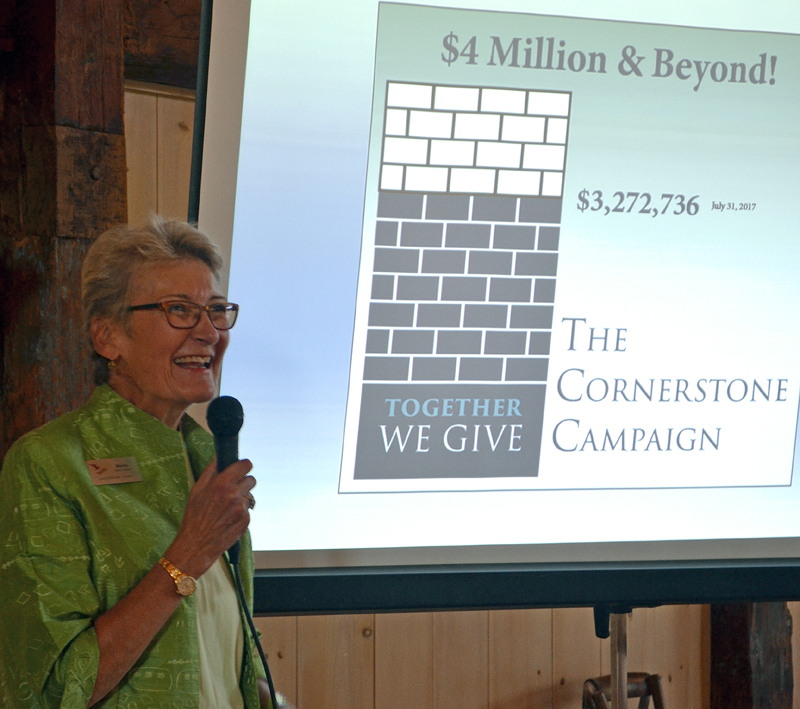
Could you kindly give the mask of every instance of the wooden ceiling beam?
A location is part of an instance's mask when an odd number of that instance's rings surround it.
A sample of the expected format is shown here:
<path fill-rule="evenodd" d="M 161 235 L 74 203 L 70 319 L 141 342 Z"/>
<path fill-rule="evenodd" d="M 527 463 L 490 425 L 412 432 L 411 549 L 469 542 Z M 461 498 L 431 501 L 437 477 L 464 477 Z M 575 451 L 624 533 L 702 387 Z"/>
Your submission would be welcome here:
<path fill-rule="evenodd" d="M 124 0 L 122 16 L 125 78 L 134 80 L 192 89 L 196 88 L 201 0 Z"/>

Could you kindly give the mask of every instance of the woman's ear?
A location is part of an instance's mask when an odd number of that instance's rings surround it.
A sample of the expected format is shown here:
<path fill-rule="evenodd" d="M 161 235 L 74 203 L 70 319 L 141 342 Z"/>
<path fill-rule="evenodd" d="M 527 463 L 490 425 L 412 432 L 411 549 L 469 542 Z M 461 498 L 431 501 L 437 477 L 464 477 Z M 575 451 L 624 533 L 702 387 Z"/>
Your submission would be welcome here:
<path fill-rule="evenodd" d="M 92 319 L 90 327 L 90 334 L 95 351 L 100 355 L 110 361 L 116 360 L 120 353 L 118 340 L 119 336 L 120 327 L 106 318 L 97 316 Z"/>

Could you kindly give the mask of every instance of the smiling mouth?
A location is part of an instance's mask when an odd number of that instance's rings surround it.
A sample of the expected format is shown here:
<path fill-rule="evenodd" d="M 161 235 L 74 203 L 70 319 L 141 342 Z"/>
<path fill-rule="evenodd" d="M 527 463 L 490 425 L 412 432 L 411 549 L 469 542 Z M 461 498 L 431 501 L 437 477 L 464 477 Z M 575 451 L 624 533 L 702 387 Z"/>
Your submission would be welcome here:
<path fill-rule="evenodd" d="M 186 368 L 199 368 L 206 369 L 210 368 L 212 361 L 212 356 L 185 356 L 176 358 L 172 361 L 177 365 Z"/>

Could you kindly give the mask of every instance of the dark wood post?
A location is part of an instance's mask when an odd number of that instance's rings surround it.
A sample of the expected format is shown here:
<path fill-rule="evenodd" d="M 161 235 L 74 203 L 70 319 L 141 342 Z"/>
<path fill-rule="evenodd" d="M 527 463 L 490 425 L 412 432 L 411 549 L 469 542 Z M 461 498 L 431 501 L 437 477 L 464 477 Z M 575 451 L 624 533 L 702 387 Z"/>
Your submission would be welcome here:
<path fill-rule="evenodd" d="M 23 433 L 84 402 L 91 389 L 88 353 L 80 327 L 79 273 L 81 261 L 91 240 L 111 225 L 126 221 L 126 168 L 123 129 L 123 62 L 120 0 L 11 0 L 0 15 L 0 298 L 0 456 Z"/>
<path fill-rule="evenodd" d="M 792 619 L 786 603 L 772 602 L 767 603 L 711 605 L 711 709 L 792 709 L 793 678 L 791 641 L 792 631 Z"/>

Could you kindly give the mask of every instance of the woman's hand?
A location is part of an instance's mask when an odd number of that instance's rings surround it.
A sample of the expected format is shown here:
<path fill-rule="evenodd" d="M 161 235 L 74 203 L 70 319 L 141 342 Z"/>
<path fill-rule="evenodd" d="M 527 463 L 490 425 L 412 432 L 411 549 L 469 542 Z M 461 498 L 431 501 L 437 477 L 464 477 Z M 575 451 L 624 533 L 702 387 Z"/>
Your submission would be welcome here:
<path fill-rule="evenodd" d="M 239 460 L 218 474 L 215 460 L 206 468 L 195 484 L 189 496 L 182 521 L 174 541 L 164 553 L 164 557 L 186 574 L 198 578 L 213 564 L 222 553 L 233 545 L 244 533 L 249 525 L 250 493 L 256 483 L 256 479 L 248 474 L 253 466 L 249 460 Z"/>

